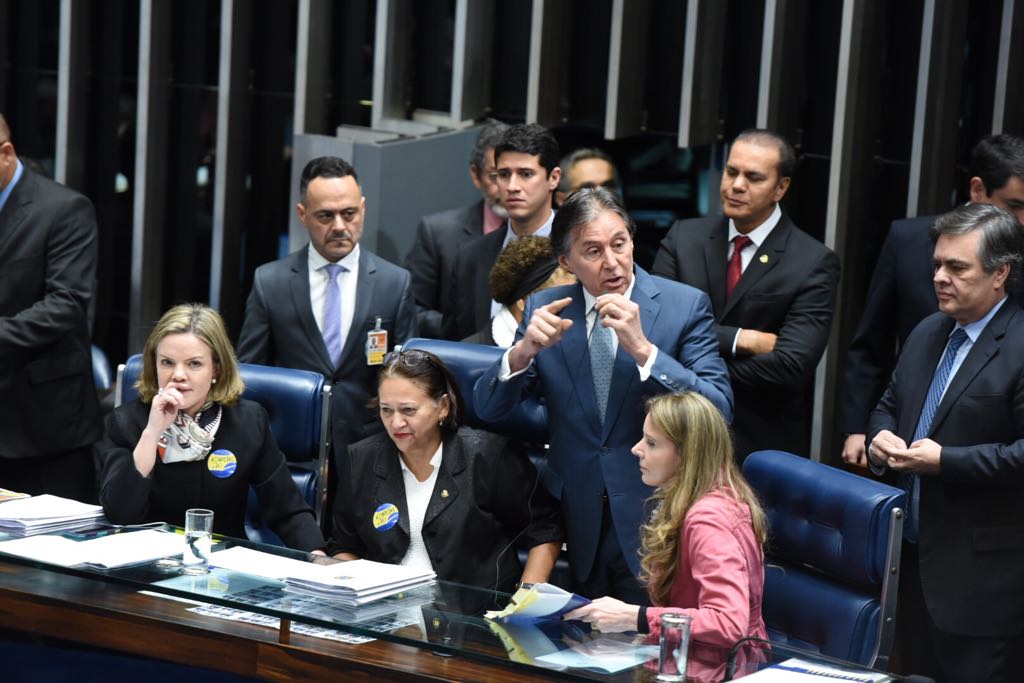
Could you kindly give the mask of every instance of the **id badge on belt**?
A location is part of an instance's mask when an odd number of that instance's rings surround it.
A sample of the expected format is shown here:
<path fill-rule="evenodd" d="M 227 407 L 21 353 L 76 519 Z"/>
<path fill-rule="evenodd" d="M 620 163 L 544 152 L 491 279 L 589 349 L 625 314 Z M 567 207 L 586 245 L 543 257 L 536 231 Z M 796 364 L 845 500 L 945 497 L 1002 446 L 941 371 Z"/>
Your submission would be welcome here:
<path fill-rule="evenodd" d="M 374 366 L 382 364 L 388 348 L 388 333 L 386 329 L 382 329 L 382 318 L 376 315 L 375 322 L 375 327 L 367 333 L 366 349 L 366 355 L 367 365 Z"/>

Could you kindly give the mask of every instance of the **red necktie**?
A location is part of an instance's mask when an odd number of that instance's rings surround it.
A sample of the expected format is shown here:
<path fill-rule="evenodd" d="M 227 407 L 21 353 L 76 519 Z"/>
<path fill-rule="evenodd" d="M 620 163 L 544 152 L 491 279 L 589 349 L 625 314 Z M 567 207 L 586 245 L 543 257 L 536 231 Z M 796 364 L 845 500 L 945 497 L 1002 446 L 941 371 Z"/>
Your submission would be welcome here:
<path fill-rule="evenodd" d="M 727 268 L 727 285 L 726 298 L 731 297 L 732 293 L 742 274 L 742 250 L 752 243 L 751 239 L 744 235 L 737 235 L 733 240 L 734 249 Z"/>

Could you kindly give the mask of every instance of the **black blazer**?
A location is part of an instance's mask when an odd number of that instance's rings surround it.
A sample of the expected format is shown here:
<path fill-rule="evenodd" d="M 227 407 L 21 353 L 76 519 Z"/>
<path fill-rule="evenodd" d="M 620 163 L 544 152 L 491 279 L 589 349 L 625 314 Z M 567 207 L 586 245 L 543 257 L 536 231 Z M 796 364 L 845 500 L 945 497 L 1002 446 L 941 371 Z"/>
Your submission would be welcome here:
<path fill-rule="evenodd" d="M 235 406 L 225 407 L 212 448 L 230 450 L 237 458 L 236 471 L 226 478 L 215 477 L 208 469 L 206 460 L 166 465 L 158 458 L 154 469 L 148 478 L 141 476 L 134 464 L 133 452 L 148 421 L 150 406 L 135 400 L 117 408 L 107 417 L 105 436 L 94 446 L 100 473 L 100 501 L 109 520 L 118 524 L 133 524 L 155 521 L 183 525 L 186 509 L 205 508 L 214 510 L 214 532 L 245 539 L 244 523 L 249 487 L 255 488 L 264 519 L 289 547 L 307 551 L 324 547 L 325 543 L 312 511 L 302 498 L 293 481 L 284 458 L 271 433 L 266 412 L 259 404 L 242 399 Z"/>
<path fill-rule="evenodd" d="M 464 339 L 485 327 L 491 319 L 491 306 L 492 300 L 489 279 L 491 269 L 500 253 L 508 230 L 507 224 L 501 228 L 462 245 L 458 250 L 452 268 L 452 291 L 443 303 L 443 337 L 455 341 Z"/>
<path fill-rule="evenodd" d="M 865 433 L 869 415 L 888 383 L 898 352 L 915 326 L 938 309 L 933 283 L 933 260 L 934 244 L 928 234 L 936 216 L 922 216 L 894 221 L 884 242 L 868 289 L 861 318 L 849 346 L 843 388 L 839 426 L 844 434 Z"/>
<path fill-rule="evenodd" d="M 502 437 L 464 427 L 444 440 L 442 461 L 421 530 L 426 548 L 439 579 L 509 592 L 520 579 L 522 569 L 515 546 L 530 548 L 545 543 L 563 541 L 562 521 L 556 503 L 538 481 L 537 472 L 526 456 L 509 448 Z M 373 561 L 399 563 L 410 544 L 408 512 L 399 452 L 387 434 L 377 434 L 349 447 L 348 456 L 338 461 L 338 491 L 335 497 L 333 531 L 330 553 L 348 552 Z M 381 532 L 373 524 L 374 511 L 388 502 L 399 509 L 398 524 Z"/>
<path fill-rule="evenodd" d="M 406 258 L 405 266 L 411 273 L 412 288 L 418 309 L 419 335 L 429 338 L 441 338 L 443 302 L 451 296 L 453 291 L 452 281 L 455 256 L 461 245 L 482 235 L 484 204 L 481 200 L 468 206 L 426 215 L 421 218 L 418 225 L 415 241 Z"/>
<path fill-rule="evenodd" d="M 1011 297 L 987 325 L 949 384 L 934 417 L 928 437 L 941 445 L 941 474 L 920 478 L 919 558 L 921 584 L 928 611 L 939 630 L 976 637 L 1005 638 L 1024 633 L 1024 489 L 1024 313 Z M 908 338 L 887 389 L 871 415 L 868 434 L 869 442 L 884 428 L 911 442 L 931 380 L 955 321 L 939 312 L 926 318 Z"/>
<path fill-rule="evenodd" d="M 97 230 L 93 207 L 85 197 L 26 169 L 0 212 L 0 396 L 4 397 L 0 418 L 0 459 L 27 458 L 62 453 L 91 445 L 101 434 L 100 412 L 92 375 L 88 311 L 94 293 L 97 256 Z"/>
<path fill-rule="evenodd" d="M 727 364 L 735 398 L 735 414 L 733 425 L 739 458 L 759 449 L 776 448 L 804 455 L 809 454 L 811 397 L 815 370 L 827 343 L 834 307 L 840 267 L 838 258 L 831 250 L 799 229 L 785 214 L 756 253 L 726 302 L 726 278 L 728 246 L 728 220 L 719 216 L 675 222 L 661 245 L 653 267 L 654 273 L 694 286 L 709 294 L 713 308 L 720 354 Z M 774 352 L 752 356 L 732 357 L 732 343 L 739 327 L 778 334 Z"/>
<path fill-rule="evenodd" d="M 341 361 L 337 367 L 333 366 L 314 317 L 310 301 L 307 248 L 305 247 L 282 259 L 260 266 L 256 272 L 238 345 L 238 359 L 243 362 L 308 370 L 321 373 L 332 385 L 331 406 L 332 440 L 337 452 L 343 452 L 346 445 L 365 437 L 364 431 L 376 423 L 376 416 L 367 406 L 368 399 L 376 392 L 377 366 L 367 366 L 365 351 L 366 333 L 374 327 L 376 317 L 381 316 L 383 328 L 387 330 L 389 348 L 417 335 L 416 316 L 409 275 L 407 271 L 361 248 L 356 302 L 351 329 L 344 343 Z"/>

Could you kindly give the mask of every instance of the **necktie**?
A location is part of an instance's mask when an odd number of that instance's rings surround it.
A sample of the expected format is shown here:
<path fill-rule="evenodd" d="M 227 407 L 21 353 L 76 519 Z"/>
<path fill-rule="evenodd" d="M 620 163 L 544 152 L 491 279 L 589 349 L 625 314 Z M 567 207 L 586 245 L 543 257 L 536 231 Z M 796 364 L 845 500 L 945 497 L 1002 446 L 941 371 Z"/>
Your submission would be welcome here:
<path fill-rule="evenodd" d="M 340 273 L 347 271 L 345 267 L 335 263 L 331 263 L 320 268 L 329 276 L 324 300 L 323 319 L 323 339 L 333 364 L 336 368 L 340 360 L 342 350 L 341 327 L 341 298 L 337 278 Z"/>
<path fill-rule="evenodd" d="M 594 387 L 600 422 L 603 427 L 606 410 L 614 362 L 613 342 L 612 337 L 613 332 L 610 328 L 602 326 L 599 313 L 593 309 L 595 315 L 594 326 L 590 334 L 589 350 Z"/>
<path fill-rule="evenodd" d="M 963 328 L 958 328 L 951 335 L 944 354 L 933 376 L 915 432 L 911 443 L 927 436 L 934 417 L 949 379 L 959 349 L 968 338 Z M 900 485 L 907 490 L 909 495 L 909 513 L 905 524 L 904 535 L 910 542 L 917 542 L 918 534 L 920 481 L 918 475 L 911 473 L 903 473 L 900 478 Z"/>
<path fill-rule="evenodd" d="M 734 249 L 727 268 L 727 285 L 726 298 L 728 299 L 731 295 L 742 274 L 742 252 L 748 245 L 752 244 L 752 240 L 748 237 L 744 235 L 737 235 L 733 240 Z"/>

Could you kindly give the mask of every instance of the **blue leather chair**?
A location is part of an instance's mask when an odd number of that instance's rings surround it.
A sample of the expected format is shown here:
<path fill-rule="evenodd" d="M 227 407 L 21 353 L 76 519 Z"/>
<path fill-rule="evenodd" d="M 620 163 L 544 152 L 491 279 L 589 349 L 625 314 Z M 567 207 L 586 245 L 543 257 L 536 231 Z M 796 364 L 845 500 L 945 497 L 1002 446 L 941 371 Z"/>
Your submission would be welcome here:
<path fill-rule="evenodd" d="M 540 401 L 531 399 L 521 402 L 507 418 L 499 422 L 484 421 L 479 418 L 472 403 L 473 388 L 477 379 L 491 365 L 501 357 L 505 350 L 498 347 L 458 342 L 420 338 L 408 339 L 403 349 L 408 350 L 416 349 L 431 352 L 440 358 L 456 377 L 465 402 L 464 424 L 473 427 L 490 431 L 511 438 L 544 445 L 548 442 L 548 416 L 546 406 Z"/>
<path fill-rule="evenodd" d="M 295 484 L 316 513 L 318 521 L 322 519 L 326 490 L 330 430 L 328 429 L 330 390 L 322 375 L 307 371 L 240 363 L 239 370 L 246 387 L 242 397 L 261 404 L 268 413 L 271 430 L 289 465 Z M 135 385 L 142 371 L 142 355 L 135 355 L 118 368 L 115 405 L 134 399 L 138 395 Z M 283 545 L 279 538 L 263 523 L 255 493 L 250 489 L 246 518 L 246 533 L 250 540 L 277 545 Z"/>
<path fill-rule="evenodd" d="M 483 421 L 479 418 L 472 403 L 473 388 L 477 379 L 487 368 L 501 357 L 505 350 L 499 347 L 421 338 L 407 340 L 402 350 L 421 350 L 431 352 L 440 358 L 455 376 L 464 399 L 466 413 L 462 422 L 468 426 L 493 432 L 509 438 L 543 447 L 548 443 L 548 415 L 546 405 L 534 398 L 522 401 L 507 418 L 498 422 Z M 571 576 L 566 555 L 563 551 L 548 581 L 565 589 L 571 589 Z M 530 453 L 530 457 L 539 473 L 547 464 L 543 450 Z M 527 552 L 520 548 L 520 560 L 525 564 Z"/>
<path fill-rule="evenodd" d="M 771 641 L 820 653 L 865 666 L 885 668 L 893 641 L 902 534 L 906 496 L 903 490 L 781 451 L 761 451 L 751 454 L 743 464 L 743 474 L 756 491 L 768 517 L 771 532 L 767 548 L 763 613 Z"/>

